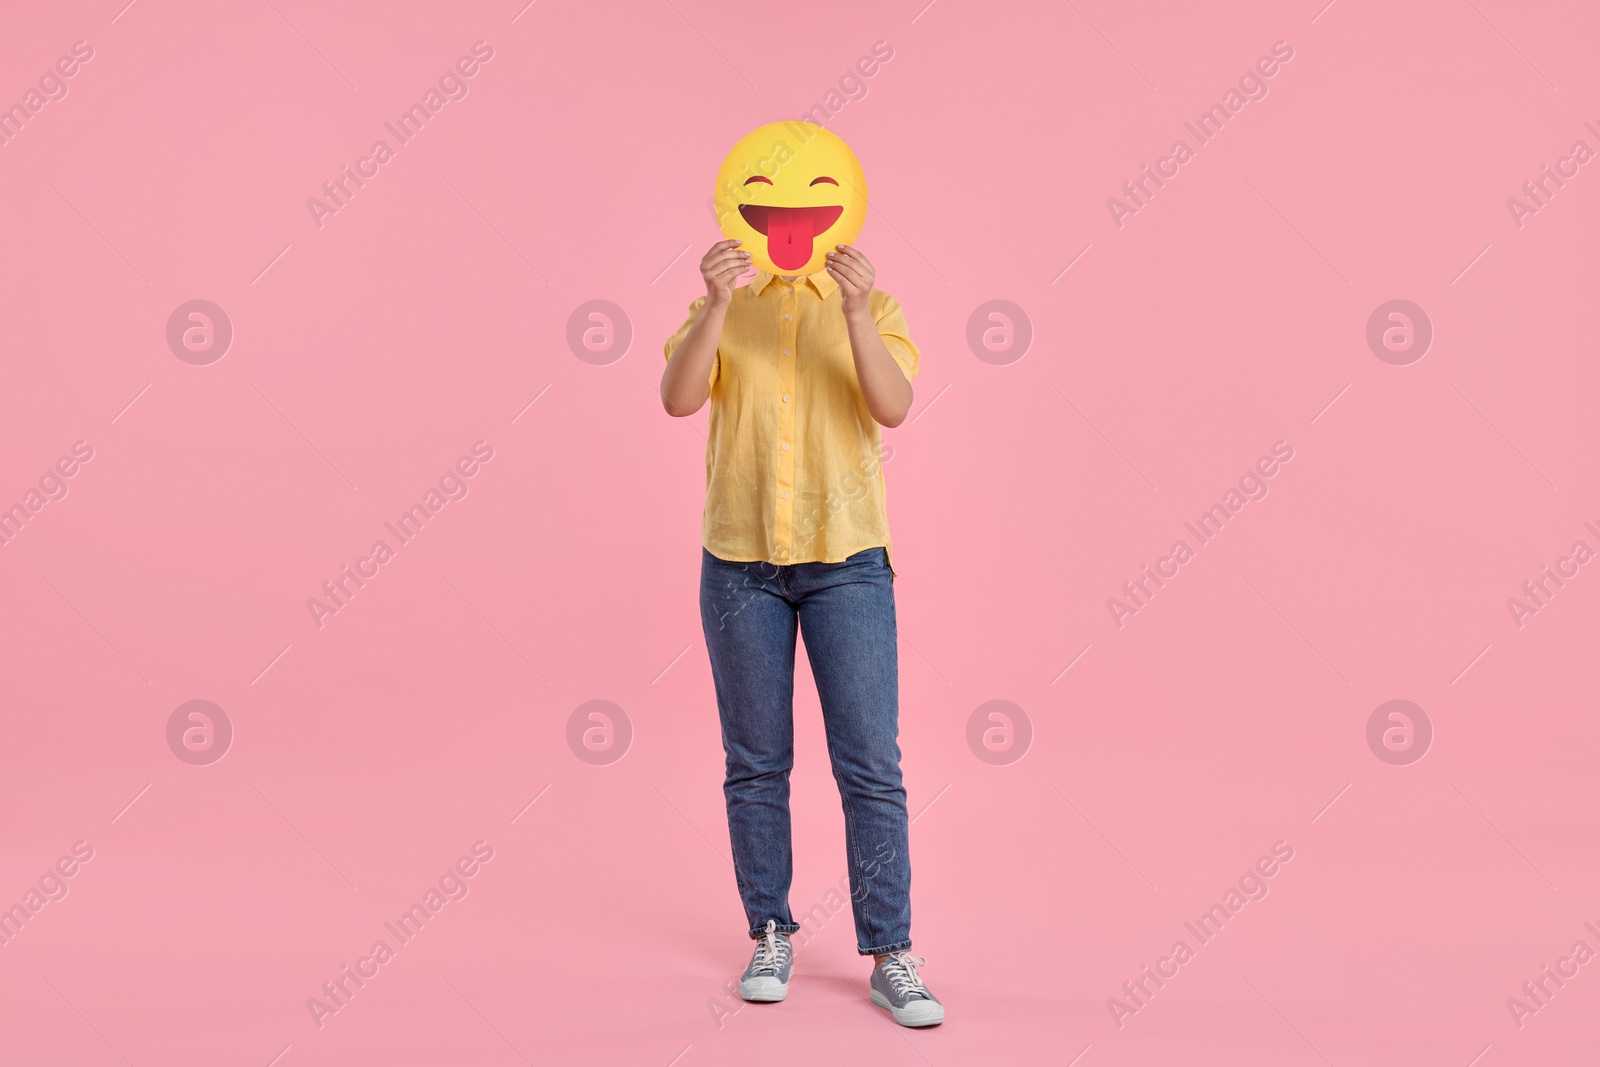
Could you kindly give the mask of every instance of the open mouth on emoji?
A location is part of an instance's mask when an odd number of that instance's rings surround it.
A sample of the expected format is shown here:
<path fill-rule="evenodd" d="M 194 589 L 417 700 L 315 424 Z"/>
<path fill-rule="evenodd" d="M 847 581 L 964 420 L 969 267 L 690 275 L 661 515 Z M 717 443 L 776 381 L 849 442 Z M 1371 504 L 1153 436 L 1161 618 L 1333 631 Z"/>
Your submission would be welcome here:
<path fill-rule="evenodd" d="M 739 206 L 740 214 L 750 226 L 767 238 L 769 255 L 773 263 L 784 270 L 799 270 L 812 258 L 814 238 L 829 229 L 843 213 L 843 206 L 800 207 L 796 208 L 745 204 Z"/>

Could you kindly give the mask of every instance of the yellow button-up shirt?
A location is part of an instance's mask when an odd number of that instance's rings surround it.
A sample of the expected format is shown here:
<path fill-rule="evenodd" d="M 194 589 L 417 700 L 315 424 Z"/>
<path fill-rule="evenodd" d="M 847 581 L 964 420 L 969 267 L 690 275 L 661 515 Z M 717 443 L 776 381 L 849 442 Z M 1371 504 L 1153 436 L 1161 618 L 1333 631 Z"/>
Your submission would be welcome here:
<path fill-rule="evenodd" d="M 706 456 L 707 492 L 702 524 L 702 542 L 710 554 L 729 561 L 765 561 L 782 565 L 810 562 L 838 562 L 868 547 L 890 548 L 879 430 L 860 389 L 837 284 L 825 271 L 788 281 L 760 271 L 751 283 L 734 290 L 711 371 L 709 438 Z M 892 295 L 873 289 L 868 305 L 887 349 L 909 381 L 919 372 L 920 352 L 910 339 L 901 307 Z M 681 343 L 707 300 L 702 296 L 691 304 L 686 321 L 664 345 L 667 359 Z"/>

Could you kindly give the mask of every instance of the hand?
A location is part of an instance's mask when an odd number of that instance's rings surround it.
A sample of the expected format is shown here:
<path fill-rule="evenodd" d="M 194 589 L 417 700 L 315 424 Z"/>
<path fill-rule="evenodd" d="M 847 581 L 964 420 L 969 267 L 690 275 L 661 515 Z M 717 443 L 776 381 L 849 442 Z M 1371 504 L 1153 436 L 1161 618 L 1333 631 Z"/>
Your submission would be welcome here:
<path fill-rule="evenodd" d="M 827 253 L 827 271 L 840 286 L 844 311 L 847 315 L 867 313 L 870 295 L 875 281 L 875 269 L 859 251 L 848 245 L 839 244 L 836 251 Z"/>
<path fill-rule="evenodd" d="M 726 305 L 731 299 L 735 281 L 750 268 L 750 254 L 738 249 L 741 242 L 735 238 L 716 242 L 701 260 L 700 268 L 707 290 L 708 303 Z"/>

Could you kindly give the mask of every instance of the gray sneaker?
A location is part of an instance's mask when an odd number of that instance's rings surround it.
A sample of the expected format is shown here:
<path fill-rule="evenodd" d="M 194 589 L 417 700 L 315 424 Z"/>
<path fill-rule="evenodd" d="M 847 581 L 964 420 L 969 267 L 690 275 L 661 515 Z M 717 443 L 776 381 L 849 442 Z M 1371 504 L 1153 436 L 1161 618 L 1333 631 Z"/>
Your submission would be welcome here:
<path fill-rule="evenodd" d="M 890 1011 L 895 1021 L 903 1026 L 916 1027 L 938 1025 L 944 1021 L 944 1007 L 923 982 L 917 971 L 918 967 L 926 965 L 925 959 L 901 952 L 890 954 L 872 970 L 870 982 L 870 996 L 873 1003 Z"/>
<path fill-rule="evenodd" d="M 793 951 L 788 934 L 776 931 L 776 920 L 769 920 L 764 934 L 758 939 L 752 959 L 739 981 L 738 991 L 743 1000 L 754 1002 L 777 1002 L 785 999 L 793 963 Z"/>

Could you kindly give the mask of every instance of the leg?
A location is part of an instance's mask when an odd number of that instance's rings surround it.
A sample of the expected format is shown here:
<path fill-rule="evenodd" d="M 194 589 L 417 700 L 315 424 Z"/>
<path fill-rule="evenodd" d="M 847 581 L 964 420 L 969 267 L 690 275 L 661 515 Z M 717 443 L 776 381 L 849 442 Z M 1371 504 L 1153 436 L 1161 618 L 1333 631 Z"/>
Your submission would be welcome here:
<path fill-rule="evenodd" d="M 899 763 L 897 638 L 892 580 L 884 549 L 873 547 L 837 564 L 802 564 L 795 567 L 801 630 L 821 700 L 829 751 L 844 810 L 852 902 L 860 955 L 900 953 L 910 947 L 910 873 L 906 800 Z"/>
<path fill-rule="evenodd" d="M 797 931 L 787 900 L 792 879 L 789 777 L 793 764 L 793 682 L 797 624 L 795 608 L 779 591 L 776 568 L 769 564 L 727 562 L 703 551 L 701 590 L 702 621 L 716 689 L 726 761 L 725 794 L 736 879 L 752 939 L 765 933 L 769 919 L 775 921 L 777 933 Z"/>

